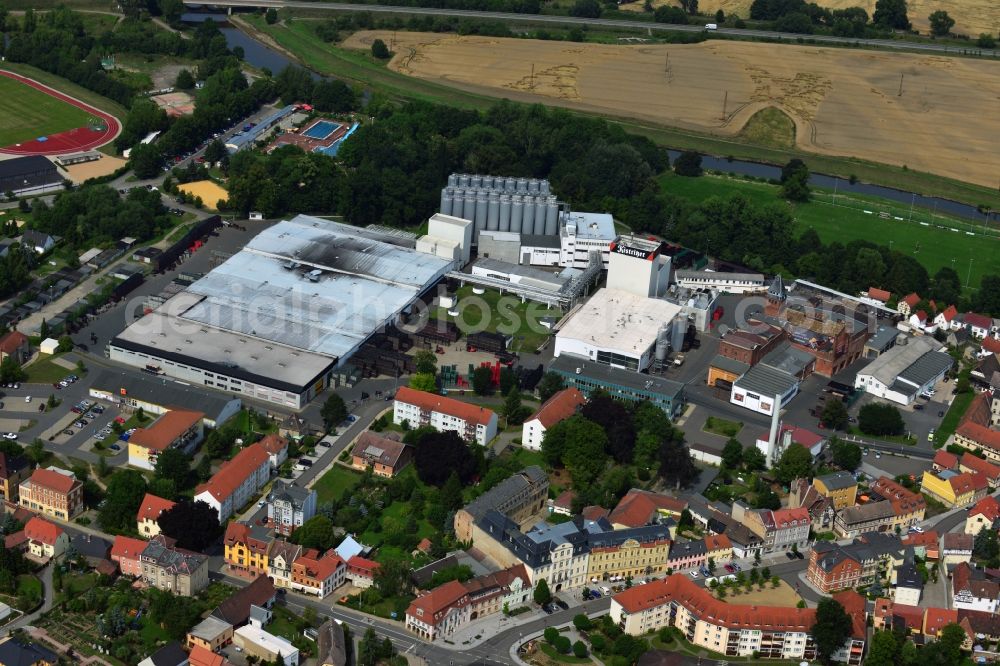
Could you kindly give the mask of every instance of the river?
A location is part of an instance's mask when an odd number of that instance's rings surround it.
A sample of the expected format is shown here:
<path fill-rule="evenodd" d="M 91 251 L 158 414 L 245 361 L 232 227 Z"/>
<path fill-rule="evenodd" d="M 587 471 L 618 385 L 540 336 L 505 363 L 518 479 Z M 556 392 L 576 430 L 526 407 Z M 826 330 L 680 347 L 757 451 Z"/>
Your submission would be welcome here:
<path fill-rule="evenodd" d="M 980 223 L 986 218 L 975 206 L 939 197 L 932 197 L 893 188 L 858 181 L 853 183 L 846 179 L 813 172 L 810 178 L 810 184 L 821 188 L 882 198 L 906 205 L 912 205 Z M 302 66 L 228 23 L 226 14 L 186 13 L 181 17 L 184 22 L 192 23 L 213 20 L 221 24 L 220 29 L 230 48 L 239 47 L 243 49 L 245 62 L 259 69 L 267 68 L 275 75 L 288 65 Z M 768 164 L 703 155 L 702 165 L 705 169 L 739 175 L 748 175 L 760 178 L 780 179 L 781 167 Z M 679 151 L 668 150 L 672 161 L 679 155 Z M 991 220 L 996 220 L 1000 214 L 1000 210 L 989 215 Z M 313 72 L 314 77 L 321 78 L 317 73 Z"/>

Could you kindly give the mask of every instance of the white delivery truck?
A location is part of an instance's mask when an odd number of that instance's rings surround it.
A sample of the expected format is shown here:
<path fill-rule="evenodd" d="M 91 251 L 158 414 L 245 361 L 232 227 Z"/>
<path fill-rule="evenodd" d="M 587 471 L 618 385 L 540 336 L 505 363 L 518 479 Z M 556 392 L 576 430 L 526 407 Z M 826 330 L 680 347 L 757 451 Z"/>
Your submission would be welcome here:
<path fill-rule="evenodd" d="M 707 23 L 709 24 L 705 24 L 705 29 L 708 30 L 717 30 L 718 26 L 716 23 Z"/>

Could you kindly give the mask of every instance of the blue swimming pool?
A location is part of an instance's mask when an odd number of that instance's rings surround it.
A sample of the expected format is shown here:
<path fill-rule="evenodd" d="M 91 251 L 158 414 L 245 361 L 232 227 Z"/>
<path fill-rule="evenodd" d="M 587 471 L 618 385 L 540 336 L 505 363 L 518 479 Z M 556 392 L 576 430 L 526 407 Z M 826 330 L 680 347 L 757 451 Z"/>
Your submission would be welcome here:
<path fill-rule="evenodd" d="M 302 135 L 314 139 L 321 140 L 326 138 L 341 126 L 339 124 L 331 121 L 320 121 L 302 132 Z"/>

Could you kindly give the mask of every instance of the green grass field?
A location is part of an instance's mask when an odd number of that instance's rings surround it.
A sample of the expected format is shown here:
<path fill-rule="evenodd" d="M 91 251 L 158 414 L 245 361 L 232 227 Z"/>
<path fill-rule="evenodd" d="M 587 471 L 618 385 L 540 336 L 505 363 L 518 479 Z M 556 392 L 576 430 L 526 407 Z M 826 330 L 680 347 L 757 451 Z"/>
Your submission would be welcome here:
<path fill-rule="evenodd" d="M 965 284 L 967 280 L 971 288 L 977 288 L 983 275 L 1000 273 L 1000 238 L 983 234 L 968 222 L 916 210 L 910 222 L 908 208 L 887 201 L 854 196 L 837 195 L 837 205 L 832 204 L 832 193 L 821 191 L 815 193 L 814 200 L 803 204 L 788 203 L 780 198 L 778 186 L 728 177 L 709 175 L 698 178 L 687 178 L 668 173 L 660 181 L 666 191 L 698 202 L 710 196 L 727 196 L 734 193 L 740 193 L 757 202 L 768 202 L 790 207 L 800 233 L 809 228 L 814 228 L 823 241 L 846 243 L 856 239 L 891 245 L 893 249 L 911 254 L 932 274 L 944 266 L 954 267 Z M 965 230 L 975 229 L 975 236 L 966 235 Z M 880 218 L 878 212 L 889 213 L 888 219 Z"/>
<path fill-rule="evenodd" d="M 29 86 L 5 77 L 0 77 L 0 146 L 6 146 L 65 131 L 87 125 L 89 115 L 83 110 L 61 101 Z"/>
<path fill-rule="evenodd" d="M 543 318 L 561 319 L 562 313 L 557 309 L 550 309 L 543 305 L 530 301 L 522 303 L 519 298 L 508 294 L 501 306 L 501 299 L 506 296 L 495 290 L 487 289 L 483 295 L 477 295 L 472 292 L 472 287 L 467 285 L 456 292 L 459 316 L 455 317 L 450 316 L 445 308 L 439 308 L 434 316 L 443 321 L 454 321 L 464 333 L 480 331 L 495 332 L 513 336 L 514 340 L 511 344 L 511 349 L 515 351 L 533 351 L 539 347 L 549 335 L 549 331 L 538 323 Z"/>
<path fill-rule="evenodd" d="M 339 465 L 335 465 L 315 482 L 313 488 L 317 493 L 317 504 L 321 505 L 327 502 L 339 500 L 345 493 L 360 483 L 362 476 L 360 472 L 354 471 Z"/>

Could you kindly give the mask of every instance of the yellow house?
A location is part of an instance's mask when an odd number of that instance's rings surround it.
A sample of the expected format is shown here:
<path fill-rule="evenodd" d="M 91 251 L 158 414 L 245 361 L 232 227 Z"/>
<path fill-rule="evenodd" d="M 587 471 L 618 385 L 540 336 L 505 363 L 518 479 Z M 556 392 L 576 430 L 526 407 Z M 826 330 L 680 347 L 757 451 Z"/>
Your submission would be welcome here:
<path fill-rule="evenodd" d="M 243 523 L 233 522 L 228 525 L 225 533 L 224 544 L 225 553 L 224 558 L 231 572 L 253 578 L 262 575 L 268 575 L 268 553 L 272 538 L 265 534 L 254 534 L 251 527 Z"/>
<path fill-rule="evenodd" d="M 620 530 L 607 532 L 594 536 L 588 563 L 587 577 L 593 582 L 605 580 L 623 580 L 629 577 L 636 579 L 655 574 L 662 573 L 666 570 L 670 545 L 670 532 L 666 526 L 651 526 L 643 528 Z"/>
<path fill-rule="evenodd" d="M 47 559 L 60 556 L 67 550 L 69 543 L 69 537 L 59 526 L 37 516 L 30 519 L 25 526 L 24 533 L 28 546 L 28 551 L 38 559 Z"/>
<path fill-rule="evenodd" d="M 128 461 L 131 466 L 152 471 L 155 467 L 159 454 L 170 448 L 176 448 L 189 452 L 200 442 L 203 436 L 203 420 L 205 415 L 201 412 L 185 410 L 173 410 L 165 413 L 147 428 L 137 428 L 128 439 Z"/>
<path fill-rule="evenodd" d="M 732 543 L 726 535 L 722 534 L 720 535 L 712 535 L 706 536 L 703 540 L 705 544 L 706 552 L 706 563 L 710 558 L 721 566 L 725 562 L 732 559 L 733 553 Z"/>
<path fill-rule="evenodd" d="M 935 473 L 929 470 L 923 473 L 921 487 L 921 491 L 937 499 L 950 508 L 968 506 L 983 498 L 986 494 L 988 487 L 988 481 L 982 473 L 959 473 L 949 470 Z"/>
<path fill-rule="evenodd" d="M 854 506 L 856 502 L 857 488 L 857 482 L 853 475 L 845 471 L 841 471 L 814 478 L 813 487 L 823 496 L 831 499 L 835 510 L 840 510 L 844 508 Z"/>

